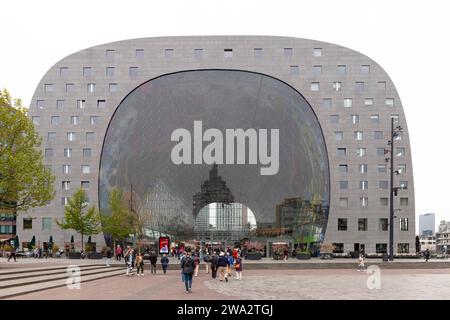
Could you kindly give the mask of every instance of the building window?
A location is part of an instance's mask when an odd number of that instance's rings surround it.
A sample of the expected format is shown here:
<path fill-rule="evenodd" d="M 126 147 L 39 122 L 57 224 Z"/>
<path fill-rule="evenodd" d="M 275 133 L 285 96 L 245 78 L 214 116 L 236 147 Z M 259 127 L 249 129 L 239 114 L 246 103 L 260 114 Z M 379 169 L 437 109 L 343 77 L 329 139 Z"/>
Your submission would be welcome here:
<path fill-rule="evenodd" d="M 292 57 L 293 55 L 293 48 L 284 48 L 284 56 L 288 58 Z"/>
<path fill-rule="evenodd" d="M 65 190 L 70 190 L 70 181 L 62 181 L 62 189 Z"/>
<path fill-rule="evenodd" d="M 75 84 L 71 83 L 67 83 L 66 86 L 66 92 L 74 92 L 75 90 Z"/>
<path fill-rule="evenodd" d="M 393 107 L 394 107 L 394 99 L 392 98 L 386 98 L 385 101 L 386 106 Z"/>
<path fill-rule="evenodd" d="M 339 141 L 343 140 L 343 132 L 341 131 L 336 131 L 335 134 L 335 140 Z"/>
<path fill-rule="evenodd" d="M 174 56 L 174 49 L 165 49 L 165 58 L 173 58 Z"/>
<path fill-rule="evenodd" d="M 77 100 L 77 107 L 78 109 L 82 109 L 85 108 L 85 100 Z"/>
<path fill-rule="evenodd" d="M 393 138 L 397 141 L 399 141 L 403 139 L 403 133 L 402 131 L 398 131 L 396 132 L 395 133 L 395 138 Z"/>
<path fill-rule="evenodd" d="M 374 134 L 374 139 L 377 140 L 382 140 L 384 138 L 383 135 L 383 131 L 375 131 Z"/>
<path fill-rule="evenodd" d="M 113 67 L 106 67 L 106 76 L 109 77 L 113 77 L 115 72 L 115 68 Z"/>
<path fill-rule="evenodd" d="M 348 165 L 344 164 L 340 164 L 338 167 L 340 173 L 348 173 Z"/>
<path fill-rule="evenodd" d="M 75 132 L 68 132 L 67 135 L 67 140 L 70 141 L 74 141 L 76 140 L 76 136 Z"/>
<path fill-rule="evenodd" d="M 88 181 L 81 181 L 81 188 L 85 190 L 89 190 L 90 184 L 90 182 Z"/>
<path fill-rule="evenodd" d="M 105 53 L 106 58 L 109 60 L 115 59 L 114 58 L 115 54 L 115 50 L 109 49 L 107 49 Z"/>
<path fill-rule="evenodd" d="M 54 87 L 53 84 L 44 84 L 44 92 L 52 92 L 54 91 Z"/>
<path fill-rule="evenodd" d="M 400 231 L 408 231 L 409 227 L 408 220 L 408 218 L 400 218 Z"/>
<path fill-rule="evenodd" d="M 46 148 L 44 152 L 46 158 L 54 157 L 53 156 L 53 149 L 51 148 Z"/>
<path fill-rule="evenodd" d="M 58 125 L 59 125 L 59 121 L 60 117 L 58 116 L 52 116 L 51 119 L 51 124 L 55 126 Z"/>
<path fill-rule="evenodd" d="M 52 218 L 42 218 L 42 230 L 45 231 L 45 230 L 50 231 L 52 228 Z"/>
<path fill-rule="evenodd" d="M 344 106 L 345 108 L 349 108 L 352 107 L 352 99 L 350 98 L 345 98 L 344 101 Z"/>
<path fill-rule="evenodd" d="M 83 151 L 83 157 L 87 158 L 90 157 L 91 157 L 92 152 L 90 148 L 84 148 Z"/>
<path fill-rule="evenodd" d="M 69 201 L 69 198 L 67 197 L 62 197 L 61 200 L 61 205 L 65 206 L 68 205 Z"/>
<path fill-rule="evenodd" d="M 62 111 L 64 108 L 64 100 L 57 100 L 56 105 L 57 111 Z"/>
<path fill-rule="evenodd" d="M 397 252 L 400 253 L 409 253 L 409 244 L 407 243 L 398 243 L 398 248 Z"/>
<path fill-rule="evenodd" d="M 358 157 L 362 157 L 366 156 L 366 148 L 357 148 L 356 150 L 356 154 Z"/>
<path fill-rule="evenodd" d="M 322 55 L 322 48 L 314 48 L 313 51 L 313 56 L 316 57 L 321 57 Z"/>
<path fill-rule="evenodd" d="M 26 229 L 32 229 L 32 218 L 23 218 L 23 227 L 24 231 Z"/>
<path fill-rule="evenodd" d="M 363 140 L 363 132 L 361 131 L 355 131 L 354 134 L 354 139 L 359 141 L 362 140 Z"/>
<path fill-rule="evenodd" d="M 326 108 L 331 108 L 332 106 L 332 99 L 330 98 L 324 98 L 323 101 L 323 107 Z"/>
<path fill-rule="evenodd" d="M 389 199 L 385 197 L 381 197 L 383 198 L 380 198 L 380 205 L 383 206 L 388 206 L 389 202 Z"/>
<path fill-rule="evenodd" d="M 320 83 L 318 82 L 311 82 L 310 86 L 310 90 L 313 91 L 320 91 Z"/>
<path fill-rule="evenodd" d="M 67 67 L 60 67 L 60 77 L 65 77 L 69 75 L 69 68 Z"/>
<path fill-rule="evenodd" d="M 380 81 L 378 82 L 377 83 L 377 89 L 380 91 L 386 91 L 386 82 L 384 81 Z"/>
<path fill-rule="evenodd" d="M 397 170 L 399 174 L 407 172 L 406 171 L 406 164 L 400 164 L 398 165 L 397 166 Z"/>
<path fill-rule="evenodd" d="M 93 125 L 97 125 L 99 122 L 99 117 L 97 116 L 91 116 L 90 119 L 90 124 Z"/>
<path fill-rule="evenodd" d="M 342 83 L 340 82 L 333 82 L 333 90 L 336 91 L 340 91 L 342 87 Z"/>
<path fill-rule="evenodd" d="M 92 68 L 90 67 L 83 67 L 83 77 L 91 77 L 92 75 Z"/>
<path fill-rule="evenodd" d="M 360 203 L 361 207 L 368 207 L 368 197 L 360 197 Z"/>
<path fill-rule="evenodd" d="M 129 76 L 132 77 L 137 77 L 138 75 L 138 67 L 130 67 L 129 70 Z"/>
<path fill-rule="evenodd" d="M 67 165 L 62 165 L 62 170 L 63 174 L 70 174 L 71 172 L 71 165 L 69 165 L 65 164 Z"/>
<path fill-rule="evenodd" d="M 95 132 L 86 132 L 86 141 L 94 141 L 95 139 Z"/>
<path fill-rule="evenodd" d="M 337 148 L 337 155 L 340 156 L 346 156 L 346 148 Z"/>
<path fill-rule="evenodd" d="M 232 58 L 233 54 L 233 49 L 224 49 L 224 58 Z"/>
<path fill-rule="evenodd" d="M 332 244 L 333 246 L 333 253 L 344 253 L 344 243 L 334 243 Z"/>
<path fill-rule="evenodd" d="M 376 246 L 376 253 L 379 254 L 387 253 L 387 244 L 385 243 L 377 243 Z"/>
<path fill-rule="evenodd" d="M 47 136 L 47 140 L 50 141 L 54 141 L 56 138 L 56 133 L 54 132 L 48 132 Z"/>
<path fill-rule="evenodd" d="M 254 48 L 254 57 L 259 59 L 263 57 L 263 49 L 261 48 Z"/>
<path fill-rule="evenodd" d="M 387 153 L 385 153 L 385 149 L 383 148 L 377 148 L 376 150 L 377 156 L 383 156 Z"/>
<path fill-rule="evenodd" d="M 79 124 L 79 116 L 71 116 L 71 123 L 72 125 L 76 125 Z"/>
<path fill-rule="evenodd" d="M 109 86 L 109 92 L 117 92 L 118 90 L 118 85 L 115 83 L 110 83 Z"/>
<path fill-rule="evenodd" d="M 398 124 L 399 120 L 399 115 L 397 114 L 393 114 L 389 117 L 392 119 L 394 119 L 394 124 Z"/>
<path fill-rule="evenodd" d="M 406 198 L 402 197 L 401 199 L 400 197 L 400 206 L 408 206 L 408 198 Z"/>
<path fill-rule="evenodd" d="M 102 109 L 106 107 L 106 100 L 97 100 L 97 107 L 98 109 Z"/>
<path fill-rule="evenodd" d="M 144 59 L 144 49 L 136 49 L 135 52 L 135 58 L 138 59 Z"/>
<path fill-rule="evenodd" d="M 368 188 L 368 181 L 359 181 L 359 189 L 362 190 L 367 190 Z"/>
<path fill-rule="evenodd" d="M 72 149 L 70 148 L 65 148 L 64 151 L 64 157 L 66 158 L 70 158 L 72 155 Z"/>
<path fill-rule="evenodd" d="M 290 74 L 293 75 L 298 75 L 300 73 L 299 70 L 299 66 L 295 65 L 291 66 L 290 67 Z"/>
<path fill-rule="evenodd" d="M 337 69 L 338 74 L 343 75 L 347 74 L 346 73 L 346 65 L 339 65 L 338 64 Z"/>
<path fill-rule="evenodd" d="M 384 180 L 380 180 L 382 181 L 379 181 L 379 189 L 382 190 L 387 190 L 388 188 L 388 181 Z"/>
<path fill-rule="evenodd" d="M 344 197 L 343 198 L 339 198 L 339 206 L 343 208 L 348 208 L 348 198 Z"/>
<path fill-rule="evenodd" d="M 82 165 L 81 168 L 82 174 L 90 174 L 90 166 L 88 165 Z"/>
<path fill-rule="evenodd" d="M 370 115 L 371 124 L 372 123 L 379 123 L 379 115 L 377 114 L 374 114 Z"/>
<path fill-rule="evenodd" d="M 355 91 L 360 92 L 364 91 L 364 82 L 355 82 Z"/>
<path fill-rule="evenodd" d="M 399 185 L 400 189 L 406 190 L 408 187 L 408 181 L 400 181 Z"/>
<path fill-rule="evenodd" d="M 338 231 L 347 231 L 347 219 L 345 218 L 339 218 L 338 221 Z"/>
<path fill-rule="evenodd" d="M 336 124 L 339 123 L 339 115 L 330 115 L 330 123 Z"/>
<path fill-rule="evenodd" d="M 368 172 L 368 165 L 366 164 L 359 164 L 359 173 L 363 174 Z"/>
<path fill-rule="evenodd" d="M 362 74 L 366 74 L 370 73 L 370 65 L 361 65 L 360 70 Z"/>
<path fill-rule="evenodd" d="M 366 218 L 359 218 L 358 221 L 358 231 L 367 231 L 368 229 L 368 219 Z"/>
<path fill-rule="evenodd" d="M 348 181 L 339 181 L 339 189 L 344 190 L 348 190 Z"/>
<path fill-rule="evenodd" d="M 95 83 L 88 83 L 87 86 L 87 90 L 90 94 L 91 93 L 95 92 Z"/>
<path fill-rule="evenodd" d="M 374 99 L 372 98 L 365 98 L 364 101 L 364 105 L 367 106 L 372 106 L 374 103 Z"/>
<path fill-rule="evenodd" d="M 378 172 L 379 173 L 386 173 L 387 171 L 387 166 L 384 164 L 380 164 L 377 166 Z"/>
<path fill-rule="evenodd" d="M 396 155 L 397 157 L 401 157 L 405 156 L 405 148 L 396 148 Z"/>
<path fill-rule="evenodd" d="M 317 76 L 321 74 L 322 72 L 322 66 L 320 65 L 317 65 L 313 66 L 313 75 Z"/>
<path fill-rule="evenodd" d="M 354 114 L 352 115 L 351 116 L 351 123 L 354 124 L 358 124 L 359 122 L 359 115 Z"/>
<path fill-rule="evenodd" d="M 32 120 L 33 125 L 39 126 L 40 124 L 40 116 L 34 116 L 33 115 Z"/>

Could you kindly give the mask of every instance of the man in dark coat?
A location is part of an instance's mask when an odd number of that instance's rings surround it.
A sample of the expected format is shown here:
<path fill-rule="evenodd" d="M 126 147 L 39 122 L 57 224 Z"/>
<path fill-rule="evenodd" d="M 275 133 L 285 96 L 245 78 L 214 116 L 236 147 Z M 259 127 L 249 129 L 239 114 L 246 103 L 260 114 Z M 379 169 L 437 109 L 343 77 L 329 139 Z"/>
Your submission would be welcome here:
<path fill-rule="evenodd" d="M 156 270 L 157 256 L 155 252 L 153 251 L 152 251 L 149 257 L 149 258 L 151 265 L 150 264 L 151 268 L 151 272 L 152 274 L 156 274 Z"/>
<path fill-rule="evenodd" d="M 215 251 L 214 250 L 210 260 L 211 266 L 212 278 L 215 279 L 217 274 L 218 257 Z"/>
<path fill-rule="evenodd" d="M 186 293 L 191 293 L 192 291 L 192 280 L 195 267 L 195 263 L 189 252 L 187 252 L 186 257 L 182 260 L 181 264 L 182 272 L 184 276 L 184 280 L 186 291 Z"/>
<path fill-rule="evenodd" d="M 223 281 L 224 277 L 227 283 L 228 281 L 228 274 L 226 271 L 228 265 L 230 265 L 229 260 L 225 256 L 224 252 L 221 252 L 219 257 L 218 260 L 217 266 L 218 266 L 220 277 L 220 281 Z"/>

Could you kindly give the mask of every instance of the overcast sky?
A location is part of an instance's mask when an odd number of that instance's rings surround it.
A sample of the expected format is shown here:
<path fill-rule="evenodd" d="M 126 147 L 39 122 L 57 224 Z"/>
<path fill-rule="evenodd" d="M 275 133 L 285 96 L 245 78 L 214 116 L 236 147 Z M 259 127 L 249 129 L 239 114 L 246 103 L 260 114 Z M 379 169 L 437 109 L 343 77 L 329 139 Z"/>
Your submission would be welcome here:
<path fill-rule="evenodd" d="M 338 44 L 358 51 L 377 61 L 389 74 L 397 88 L 406 114 L 413 156 L 416 208 L 416 215 L 435 211 L 437 224 L 442 219 L 450 220 L 450 195 L 446 183 L 450 181 L 450 110 L 449 79 L 450 75 L 449 14 L 450 2 L 433 0 L 423 1 L 363 1 L 359 0 L 325 1 L 295 1 L 231 0 L 223 1 L 201 0 L 140 1 L 50 0 L 28 1 L 4 0 L 1 5 L 0 88 L 6 87 L 14 97 L 21 97 L 25 105 L 29 104 L 37 84 L 46 71 L 59 60 L 74 52 L 103 43 L 134 38 L 160 36 L 206 35 L 265 35 L 288 36 L 313 39 Z"/>

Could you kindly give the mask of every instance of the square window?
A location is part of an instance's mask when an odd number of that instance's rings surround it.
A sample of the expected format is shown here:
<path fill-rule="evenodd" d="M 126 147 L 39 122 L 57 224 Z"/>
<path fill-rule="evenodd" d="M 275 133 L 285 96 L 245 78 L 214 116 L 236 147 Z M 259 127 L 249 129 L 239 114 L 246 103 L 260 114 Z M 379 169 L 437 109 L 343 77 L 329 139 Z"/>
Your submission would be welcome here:
<path fill-rule="evenodd" d="M 194 49 L 194 56 L 196 59 L 200 59 L 203 58 L 203 49 Z"/>
<path fill-rule="evenodd" d="M 144 49 L 136 49 L 135 52 L 135 58 L 138 59 L 144 59 Z"/>
<path fill-rule="evenodd" d="M 360 70 L 362 74 L 366 74 L 370 73 L 370 65 L 361 65 L 361 66 Z"/>
<path fill-rule="evenodd" d="M 360 203 L 361 207 L 368 207 L 368 197 L 361 197 L 360 199 Z"/>
<path fill-rule="evenodd" d="M 368 227 L 368 222 L 367 218 L 359 218 L 358 221 L 358 231 L 367 231 Z"/>
<path fill-rule="evenodd" d="M 75 85 L 72 83 L 67 83 L 66 86 L 66 92 L 74 92 L 75 90 Z"/>
<path fill-rule="evenodd" d="M 174 56 L 174 49 L 165 49 L 165 58 L 173 58 Z"/>
<path fill-rule="evenodd" d="M 70 141 L 74 141 L 76 140 L 76 136 L 75 132 L 68 132 L 67 135 L 67 140 Z"/>
<path fill-rule="evenodd" d="M 347 74 L 346 73 L 346 65 L 339 65 L 338 64 L 337 69 L 338 74 L 343 75 Z"/>
<path fill-rule="evenodd" d="M 54 87 L 53 84 L 44 84 L 44 92 L 52 92 L 54 91 Z"/>
<path fill-rule="evenodd" d="M 85 190 L 89 190 L 90 184 L 90 182 L 88 181 L 81 181 L 81 188 Z"/>
<path fill-rule="evenodd" d="M 406 190 L 408 187 L 408 181 L 400 181 L 399 186 L 400 189 Z"/>
<path fill-rule="evenodd" d="M 85 108 L 85 100 L 77 100 L 77 107 L 78 109 L 82 109 Z"/>
<path fill-rule="evenodd" d="M 72 149 L 70 148 L 65 148 L 64 151 L 64 157 L 66 158 L 70 158 L 72 155 Z"/>
<path fill-rule="evenodd" d="M 407 172 L 406 171 L 406 164 L 400 164 L 398 165 L 397 166 L 397 170 L 399 174 Z"/>
<path fill-rule="evenodd" d="M 71 116 L 71 125 L 78 125 L 79 123 L 79 116 Z"/>
<path fill-rule="evenodd" d="M 322 72 L 322 66 L 320 65 L 316 65 L 314 66 L 313 67 L 313 74 L 316 75 L 316 76 L 321 74 Z"/>
<path fill-rule="evenodd" d="M 62 169 L 63 174 L 70 174 L 71 172 L 71 165 L 64 165 L 63 164 Z"/>
<path fill-rule="evenodd" d="M 45 108 L 44 105 L 44 100 L 37 100 L 36 103 L 36 108 L 42 110 Z"/>
<path fill-rule="evenodd" d="M 233 54 L 233 49 L 224 49 L 224 58 L 232 58 Z"/>
<path fill-rule="evenodd" d="M 405 148 L 396 148 L 396 155 L 397 157 L 401 157 L 405 156 Z"/>
<path fill-rule="evenodd" d="M 400 231 L 408 231 L 409 229 L 409 222 L 408 218 L 400 218 Z"/>
<path fill-rule="evenodd" d="M 380 91 L 384 91 L 382 92 L 386 91 L 386 82 L 384 81 L 380 81 L 378 82 L 377 83 L 377 90 Z"/>
<path fill-rule="evenodd" d="M 379 221 L 379 230 L 382 231 L 388 231 L 388 219 L 386 218 L 380 218 Z"/>
<path fill-rule="evenodd" d="M 379 189 L 382 190 L 387 190 L 388 188 L 388 181 L 384 180 L 380 181 L 379 182 Z"/>
<path fill-rule="evenodd" d="M 386 98 L 385 101 L 385 105 L 390 107 L 394 107 L 394 99 L 392 98 Z"/>
<path fill-rule="evenodd" d="M 67 77 L 69 74 L 69 68 L 67 67 L 61 67 L 60 70 L 60 77 Z"/>
<path fill-rule="evenodd" d="M 347 231 L 347 219 L 345 218 L 339 218 L 338 221 L 338 231 Z"/>
<path fill-rule="evenodd" d="M 134 77 L 138 76 L 138 67 L 130 67 L 129 70 L 129 76 Z"/>
<path fill-rule="evenodd" d="M 90 148 L 84 148 L 83 151 L 83 157 L 85 157 L 86 158 L 91 157 L 92 151 Z"/>
<path fill-rule="evenodd" d="M 339 181 L 339 189 L 344 190 L 348 190 L 348 181 Z"/>
<path fill-rule="evenodd" d="M 351 116 L 351 123 L 354 124 L 358 124 L 359 122 L 359 115 L 354 114 L 352 115 Z"/>
<path fill-rule="evenodd" d="M 294 75 L 298 75 L 300 73 L 299 70 L 299 66 L 295 65 L 291 66 L 290 67 L 290 74 Z"/>
<path fill-rule="evenodd" d="M 104 109 L 106 106 L 106 100 L 97 100 L 97 108 L 100 109 Z"/>
<path fill-rule="evenodd" d="M 48 132 L 47 139 L 49 141 L 54 141 L 56 138 L 56 133 L 54 132 Z"/>
<path fill-rule="evenodd" d="M 356 150 L 356 154 L 358 157 L 362 157 L 366 156 L 366 148 L 357 148 Z"/>
<path fill-rule="evenodd" d="M 368 165 L 366 164 L 359 164 L 359 173 L 363 174 L 368 172 Z"/>
<path fill-rule="evenodd" d="M 355 131 L 354 134 L 354 139 L 359 141 L 363 140 L 363 132 L 361 131 Z"/>
<path fill-rule="evenodd" d="M 383 198 L 380 198 L 380 205 L 383 206 L 388 206 L 389 204 L 389 199 L 385 197 L 381 197 Z"/>
<path fill-rule="evenodd" d="M 402 197 L 401 199 L 400 197 L 400 205 L 403 206 L 408 206 L 408 202 L 409 202 L 408 198 L 406 198 Z"/>
<path fill-rule="evenodd" d="M 379 115 L 377 114 L 374 114 L 370 115 L 371 124 L 372 123 L 379 123 Z"/>
<path fill-rule="evenodd" d="M 386 154 L 386 150 L 383 148 L 376 148 L 376 152 L 377 156 L 384 156 Z"/>
<path fill-rule="evenodd" d="M 333 248 L 333 253 L 344 253 L 344 244 L 342 243 L 334 243 L 332 244 L 334 249 Z"/>
<path fill-rule="evenodd" d="M 62 181 L 62 190 L 70 190 L 70 181 Z"/>
<path fill-rule="evenodd" d="M 322 48 L 314 48 L 313 51 L 313 56 L 316 57 L 321 57 L 322 55 Z"/>
<path fill-rule="evenodd" d="M 398 253 L 409 253 L 409 244 L 407 243 L 398 243 Z"/>
<path fill-rule="evenodd" d="M 383 138 L 383 131 L 375 131 L 374 134 L 374 139 L 377 140 L 382 140 Z"/>
<path fill-rule="evenodd" d="M 258 58 L 262 58 L 263 56 L 263 49 L 261 48 L 254 48 L 254 57 L 260 59 Z"/>
<path fill-rule="evenodd" d="M 61 205 L 64 205 L 62 206 L 68 205 L 69 201 L 68 203 L 69 198 L 67 197 L 62 197 L 61 200 Z"/>
<path fill-rule="evenodd" d="M 364 105 L 367 106 L 372 106 L 374 103 L 374 99 L 372 98 L 365 98 L 364 101 Z"/>
<path fill-rule="evenodd" d="M 379 164 L 377 167 L 378 171 L 378 173 L 386 173 L 387 171 L 387 165 L 383 164 Z"/>
<path fill-rule="evenodd" d="M 359 189 L 362 190 L 367 190 L 368 188 L 368 181 L 359 181 Z"/>
<path fill-rule="evenodd" d="M 52 230 L 52 218 L 42 218 L 42 230 L 45 231 L 45 230 L 50 231 Z"/>
<path fill-rule="evenodd" d="M 380 254 L 385 253 L 387 253 L 387 244 L 385 243 L 377 243 L 376 246 L 376 253 Z"/>
<path fill-rule="evenodd" d="M 90 67 L 83 67 L 83 77 L 91 77 L 92 75 L 92 68 Z"/>
<path fill-rule="evenodd" d="M 346 156 L 346 148 L 337 148 L 337 155 L 340 156 Z"/>
<path fill-rule="evenodd" d="M 110 60 L 114 59 L 115 55 L 115 50 L 111 49 L 107 49 L 105 52 L 105 54 L 106 58 Z"/>
<path fill-rule="evenodd" d="M 57 100 L 56 107 L 58 111 L 62 111 L 64 108 L 64 100 Z"/>
<path fill-rule="evenodd" d="M 33 125 L 39 126 L 40 124 L 40 116 L 34 116 L 33 115 L 32 120 Z"/>
<path fill-rule="evenodd" d="M 109 86 L 109 92 L 117 92 L 118 90 L 118 85 L 115 83 L 110 83 Z"/>
<path fill-rule="evenodd" d="M 399 115 L 397 114 L 391 114 L 390 118 L 394 120 L 394 124 L 398 124 L 399 122 Z"/>
<path fill-rule="evenodd" d="M 343 198 L 339 198 L 339 206 L 345 208 L 349 207 L 348 206 L 348 198 L 344 197 Z"/>
<path fill-rule="evenodd" d="M 399 141 L 403 139 L 403 133 L 402 131 L 398 131 L 394 133 L 394 139 L 397 141 Z"/>
<path fill-rule="evenodd" d="M 90 166 L 88 165 L 82 165 L 81 168 L 82 174 L 90 174 Z"/>
<path fill-rule="evenodd" d="M 340 173 L 348 173 L 348 165 L 344 164 L 340 164 L 338 167 Z"/>
<path fill-rule="evenodd" d="M 335 134 L 335 140 L 339 141 L 343 139 L 343 132 L 341 131 L 336 131 Z"/>
<path fill-rule="evenodd" d="M 99 122 L 99 117 L 97 116 L 91 116 L 90 119 L 90 124 L 93 125 L 97 125 Z"/>
<path fill-rule="evenodd" d="M 33 222 L 32 218 L 23 218 L 23 227 L 24 231 L 26 229 L 32 229 L 32 220 Z"/>
<path fill-rule="evenodd" d="M 339 115 L 330 115 L 330 123 L 334 123 L 335 124 L 339 123 Z"/>
<path fill-rule="evenodd" d="M 115 73 L 115 68 L 113 67 L 106 67 L 106 76 L 109 77 L 113 77 Z"/>
<path fill-rule="evenodd" d="M 87 90 L 90 94 L 91 93 L 95 92 L 95 83 L 88 83 L 87 86 Z"/>
<path fill-rule="evenodd" d="M 288 58 L 293 56 L 293 48 L 284 48 L 284 56 Z"/>
<path fill-rule="evenodd" d="M 333 82 L 333 90 L 336 91 L 340 91 L 342 88 L 342 83 L 340 82 Z"/>
<path fill-rule="evenodd" d="M 86 141 L 94 141 L 95 139 L 95 132 L 86 132 Z"/>
<path fill-rule="evenodd" d="M 51 148 L 46 148 L 44 152 L 46 158 L 54 157 L 53 156 L 53 149 Z"/>
<path fill-rule="evenodd" d="M 352 107 L 352 99 L 350 98 L 345 98 L 344 101 L 344 106 L 345 108 L 349 108 Z"/>
<path fill-rule="evenodd" d="M 59 121 L 60 117 L 58 116 L 52 116 L 51 119 L 51 124 L 54 125 L 59 125 Z"/>
<path fill-rule="evenodd" d="M 310 85 L 310 90 L 313 91 L 320 91 L 320 83 L 318 82 L 312 82 Z"/>
<path fill-rule="evenodd" d="M 355 82 L 355 89 L 357 92 L 361 92 L 364 91 L 364 82 Z"/>
<path fill-rule="evenodd" d="M 323 101 L 323 107 L 327 108 L 331 108 L 332 106 L 332 99 L 330 98 L 324 98 Z"/>

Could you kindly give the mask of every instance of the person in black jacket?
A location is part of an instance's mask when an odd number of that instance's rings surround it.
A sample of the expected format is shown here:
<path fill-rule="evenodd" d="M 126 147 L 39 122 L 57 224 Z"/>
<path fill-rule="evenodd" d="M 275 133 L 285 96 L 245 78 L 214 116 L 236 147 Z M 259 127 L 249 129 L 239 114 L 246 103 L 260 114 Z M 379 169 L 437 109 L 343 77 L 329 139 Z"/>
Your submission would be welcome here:
<path fill-rule="evenodd" d="M 182 272 L 184 276 L 184 280 L 186 291 L 186 293 L 191 293 L 192 291 L 192 280 L 195 267 L 195 263 L 189 252 L 188 252 L 186 256 L 183 260 L 181 264 L 182 270 Z"/>
<path fill-rule="evenodd" d="M 213 251 L 213 252 L 210 259 L 211 266 L 212 278 L 215 279 L 217 275 L 217 269 L 218 257 L 215 251 Z"/>
<path fill-rule="evenodd" d="M 166 275 L 166 272 L 168 267 L 169 261 L 169 257 L 168 259 L 167 254 L 164 254 L 162 258 L 161 257 L 161 262 L 164 275 L 165 273 Z"/>
<path fill-rule="evenodd" d="M 153 251 L 152 251 L 149 257 L 149 258 L 151 265 L 151 273 L 154 274 L 152 273 L 156 274 L 156 270 L 157 256 L 155 252 Z"/>
<path fill-rule="evenodd" d="M 228 265 L 230 264 L 228 259 L 225 256 L 224 252 L 221 252 L 219 257 L 218 260 L 217 266 L 218 266 L 220 277 L 220 281 L 223 281 L 224 277 L 227 283 L 228 281 L 228 274 L 226 271 Z"/>

